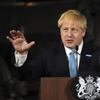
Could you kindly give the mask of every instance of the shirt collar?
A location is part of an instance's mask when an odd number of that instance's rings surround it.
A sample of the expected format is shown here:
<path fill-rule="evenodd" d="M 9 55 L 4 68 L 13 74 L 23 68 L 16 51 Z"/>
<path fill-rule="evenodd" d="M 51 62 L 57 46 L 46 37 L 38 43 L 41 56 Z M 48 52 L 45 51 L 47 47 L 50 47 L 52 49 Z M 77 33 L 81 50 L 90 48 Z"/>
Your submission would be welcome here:
<path fill-rule="evenodd" d="M 80 55 L 83 47 L 83 39 L 82 41 L 78 47 L 78 51 L 77 51 Z"/>

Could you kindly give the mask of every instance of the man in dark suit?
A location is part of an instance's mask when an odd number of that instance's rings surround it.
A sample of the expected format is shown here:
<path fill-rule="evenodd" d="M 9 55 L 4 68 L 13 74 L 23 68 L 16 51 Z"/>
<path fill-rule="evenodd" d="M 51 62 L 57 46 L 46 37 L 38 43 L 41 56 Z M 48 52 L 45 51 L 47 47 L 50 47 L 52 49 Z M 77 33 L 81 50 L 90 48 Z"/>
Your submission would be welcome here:
<path fill-rule="evenodd" d="M 79 12 L 75 10 L 68 10 L 62 14 L 58 21 L 58 26 L 60 29 L 61 43 L 57 43 L 57 44 L 51 47 L 52 46 L 48 46 L 48 48 L 42 49 L 39 52 L 39 54 L 33 62 L 32 58 L 30 61 L 28 61 L 27 54 L 30 55 L 30 51 L 28 51 L 34 44 L 35 42 L 33 41 L 29 43 L 26 40 L 24 36 L 20 31 L 16 31 L 14 30 L 10 31 L 12 37 L 7 37 L 13 45 L 16 51 L 15 50 L 16 62 L 16 66 L 28 66 L 32 66 L 33 72 L 34 72 L 33 77 L 35 77 L 38 75 L 35 76 L 35 73 L 40 75 L 55 76 L 70 76 L 68 64 L 68 52 L 69 52 L 75 48 L 78 47 L 77 54 L 78 57 L 77 62 L 77 68 L 78 72 L 85 71 L 94 71 L 98 72 L 99 70 L 99 57 L 97 53 L 98 53 L 95 47 L 91 44 L 86 43 L 84 39 L 84 38 L 86 34 L 87 25 L 87 21 L 84 15 L 83 15 Z M 22 60 L 21 60 L 19 56 L 23 57 Z M 29 67 L 26 69 L 30 69 Z M 24 65 L 23 64 L 24 62 Z M 21 67 L 20 68 L 21 70 Z M 23 70 L 23 67 L 22 68 Z"/>
<path fill-rule="evenodd" d="M 68 10 L 62 14 L 58 21 L 58 26 L 60 29 L 60 34 L 61 38 L 59 43 L 58 41 L 56 45 L 49 46 L 46 48 L 41 49 L 38 54 L 34 59 L 30 59 L 30 54 L 31 50 L 28 50 L 36 43 L 33 41 L 29 43 L 26 40 L 23 34 L 19 31 L 14 30 L 10 31 L 11 35 L 11 37 L 7 37 L 12 44 L 15 49 L 15 66 L 17 66 L 19 71 L 20 72 L 31 71 L 32 73 L 32 78 L 35 79 L 33 80 L 38 79 L 43 76 L 64 76 L 71 77 L 71 73 L 69 63 L 69 59 L 70 53 L 71 51 L 75 51 L 75 56 L 77 64 L 77 74 L 76 76 L 82 72 L 88 71 L 91 72 L 100 72 L 99 63 L 99 55 L 97 48 L 93 47 L 92 44 L 90 44 L 86 43 L 84 39 L 86 34 L 87 25 L 87 21 L 84 15 L 79 12 L 80 11 L 74 10 Z"/>

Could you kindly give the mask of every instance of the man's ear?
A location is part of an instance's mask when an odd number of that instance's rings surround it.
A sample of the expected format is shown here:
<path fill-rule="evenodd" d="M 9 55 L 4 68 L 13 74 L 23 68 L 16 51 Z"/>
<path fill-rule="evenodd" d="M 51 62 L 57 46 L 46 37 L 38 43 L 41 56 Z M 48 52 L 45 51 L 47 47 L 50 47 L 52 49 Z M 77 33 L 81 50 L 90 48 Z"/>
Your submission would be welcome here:
<path fill-rule="evenodd" d="M 86 30 L 85 28 L 82 32 L 83 36 L 83 38 L 86 34 Z"/>

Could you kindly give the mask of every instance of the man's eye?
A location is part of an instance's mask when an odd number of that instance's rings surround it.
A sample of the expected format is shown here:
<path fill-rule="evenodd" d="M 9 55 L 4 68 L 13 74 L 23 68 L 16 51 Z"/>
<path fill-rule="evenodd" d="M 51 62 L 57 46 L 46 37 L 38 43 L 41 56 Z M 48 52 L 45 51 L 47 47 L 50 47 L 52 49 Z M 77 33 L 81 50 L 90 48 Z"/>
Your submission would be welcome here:
<path fill-rule="evenodd" d="M 65 28 L 62 30 L 67 31 L 68 31 L 68 28 Z"/>
<path fill-rule="evenodd" d="M 77 32 L 79 30 L 75 28 L 70 29 L 73 31 L 71 32 Z"/>
<path fill-rule="evenodd" d="M 76 29 L 74 28 L 70 29 L 73 31 L 76 31 Z"/>

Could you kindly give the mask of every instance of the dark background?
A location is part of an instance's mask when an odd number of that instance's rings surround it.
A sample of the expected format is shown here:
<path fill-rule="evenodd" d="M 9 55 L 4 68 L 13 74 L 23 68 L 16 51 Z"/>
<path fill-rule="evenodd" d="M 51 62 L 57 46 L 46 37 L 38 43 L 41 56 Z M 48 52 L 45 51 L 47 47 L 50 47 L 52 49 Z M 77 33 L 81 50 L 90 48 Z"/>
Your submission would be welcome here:
<path fill-rule="evenodd" d="M 34 40 L 39 42 L 40 43 L 44 43 L 53 41 L 59 33 L 59 31 L 57 27 L 57 21 L 60 16 L 60 14 L 69 9 L 77 9 L 81 11 L 81 12 L 85 14 L 88 20 L 88 29 L 87 34 L 88 32 L 88 36 L 87 40 L 91 39 L 95 39 L 95 45 L 99 46 L 100 45 L 99 41 L 100 35 L 99 36 L 100 27 L 99 29 L 100 23 L 100 0 L 62 0 L 7 0 L 9 1 L 4 0 L 0 0 L 0 36 L 5 36 L 10 33 L 9 32 L 9 31 L 14 28 L 15 29 L 19 29 L 25 33 L 25 35 L 29 35 L 26 37 L 30 39 L 28 40 Z"/>

